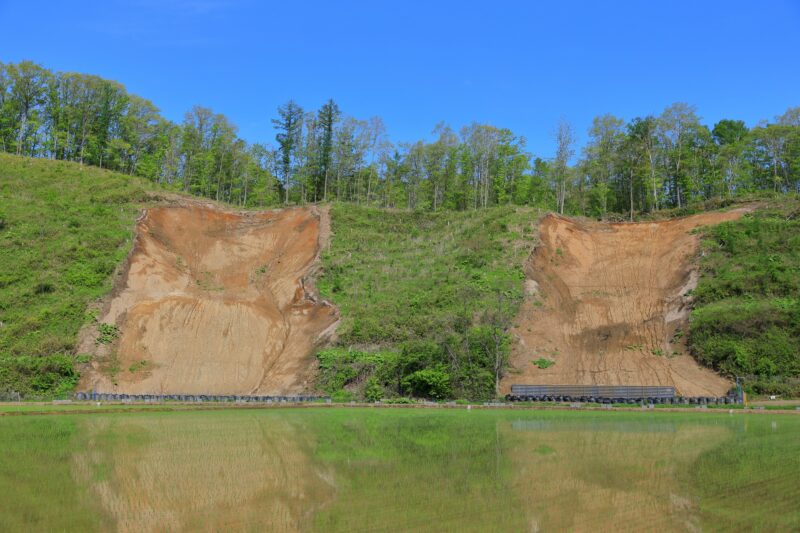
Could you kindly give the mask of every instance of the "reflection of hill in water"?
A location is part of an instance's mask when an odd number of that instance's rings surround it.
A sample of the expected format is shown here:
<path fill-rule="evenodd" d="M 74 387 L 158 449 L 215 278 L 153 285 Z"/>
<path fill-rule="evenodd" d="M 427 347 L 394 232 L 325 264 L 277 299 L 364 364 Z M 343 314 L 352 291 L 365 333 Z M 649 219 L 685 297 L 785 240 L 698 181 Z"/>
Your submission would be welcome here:
<path fill-rule="evenodd" d="M 609 431 L 624 433 L 651 433 L 664 432 L 673 433 L 679 430 L 681 424 L 677 423 L 657 421 L 623 421 L 601 420 L 565 421 L 543 420 L 516 420 L 511 423 L 513 429 L 519 431 Z"/>
<path fill-rule="evenodd" d="M 73 456 L 73 476 L 85 486 L 120 531 L 241 531 L 551 531 L 687 531 L 701 528 L 696 496 L 701 493 L 690 473 L 703 453 L 725 449 L 738 426 L 716 418 L 693 421 L 662 416 L 637 419 L 609 413 L 607 417 L 578 413 L 568 416 L 532 413 L 399 410 L 309 410 L 102 414 L 80 419 L 85 445 Z"/>
<path fill-rule="evenodd" d="M 688 489 L 681 481 L 692 462 L 704 452 L 721 444 L 729 434 L 727 428 L 664 422 L 586 421 L 580 423 L 545 420 L 519 420 L 511 423 L 506 435 L 510 438 L 509 451 L 514 478 L 511 482 L 511 490 L 522 508 L 527 509 L 530 531 L 676 531 L 699 530 L 695 503 L 687 497 Z"/>
<path fill-rule="evenodd" d="M 331 473 L 310 460 L 311 438 L 303 425 L 284 416 L 265 416 L 254 413 L 206 413 L 159 414 L 92 417 L 83 420 L 87 446 L 74 456 L 74 474 L 81 484 L 87 484 L 116 523 L 118 531 L 244 530 L 275 531 L 299 531 L 320 506 L 332 498 Z"/>

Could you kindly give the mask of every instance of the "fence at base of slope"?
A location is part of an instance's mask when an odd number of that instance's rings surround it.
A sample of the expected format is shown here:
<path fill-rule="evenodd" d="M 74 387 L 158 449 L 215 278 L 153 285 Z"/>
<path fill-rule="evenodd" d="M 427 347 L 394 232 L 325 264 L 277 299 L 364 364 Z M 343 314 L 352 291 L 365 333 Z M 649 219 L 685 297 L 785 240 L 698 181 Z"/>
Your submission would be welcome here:
<path fill-rule="evenodd" d="M 510 401 L 586 402 L 597 403 L 635 403 L 693 405 L 712 405 L 741 403 L 741 399 L 738 395 L 732 394 L 722 397 L 709 397 L 705 396 L 689 397 L 677 396 L 674 387 L 649 386 L 597 385 L 521 385 L 512 385 L 511 392 L 505 398 Z"/>
<path fill-rule="evenodd" d="M 74 399 L 78 401 L 137 402 L 154 402 L 158 403 L 163 402 L 198 403 L 210 402 L 219 403 L 289 403 L 322 402 L 331 400 L 328 396 L 305 395 L 222 395 L 192 394 L 136 394 L 102 393 L 94 392 L 79 392 L 74 395 Z"/>

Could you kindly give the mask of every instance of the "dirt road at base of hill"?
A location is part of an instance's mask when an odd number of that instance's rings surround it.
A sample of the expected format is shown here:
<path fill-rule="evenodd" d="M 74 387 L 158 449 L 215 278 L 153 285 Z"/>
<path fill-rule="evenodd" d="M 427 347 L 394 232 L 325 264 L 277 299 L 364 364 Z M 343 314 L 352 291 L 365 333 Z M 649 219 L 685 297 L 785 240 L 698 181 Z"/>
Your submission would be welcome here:
<path fill-rule="evenodd" d="M 752 208 L 746 207 L 656 222 L 610 224 L 578 221 L 555 215 L 546 216 L 540 224 L 540 242 L 526 265 L 525 298 L 512 331 L 515 341 L 512 350 L 511 369 L 502 382 L 502 393 L 508 393 L 512 384 L 555 384 L 651 385 L 674 386 L 679 394 L 687 396 L 723 396 L 731 386 L 727 380 L 698 364 L 688 353 L 685 340 L 691 303 L 690 291 L 696 286 L 698 275 L 695 265 L 699 239 L 692 229 L 738 218 Z"/>
<path fill-rule="evenodd" d="M 310 207 L 251 213 L 229 211 L 204 203 L 187 202 L 146 210 L 137 222 L 135 245 L 114 294 L 101 313 L 98 322 L 117 326 L 119 335 L 110 345 L 98 344 L 96 330 L 83 336 L 79 352 L 97 354 L 94 361 L 82 379 L 79 389 L 131 393 L 236 394 L 291 394 L 307 390 L 315 368 L 313 346 L 333 333 L 339 315 L 334 307 L 319 298 L 312 282 L 322 247 L 330 230 L 327 210 Z"/>

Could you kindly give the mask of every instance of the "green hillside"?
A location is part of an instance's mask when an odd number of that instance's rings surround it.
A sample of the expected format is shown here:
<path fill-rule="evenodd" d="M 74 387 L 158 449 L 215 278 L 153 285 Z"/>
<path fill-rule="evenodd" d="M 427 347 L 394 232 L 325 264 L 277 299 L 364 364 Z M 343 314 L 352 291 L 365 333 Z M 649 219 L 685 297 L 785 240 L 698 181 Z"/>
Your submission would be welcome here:
<path fill-rule="evenodd" d="M 138 179 L 74 163 L 32 159 L 0 154 L 0 396 L 5 391 L 14 391 L 24 394 L 50 396 L 70 390 L 78 379 L 74 366 L 77 333 L 86 320 L 87 303 L 110 290 L 112 273 L 129 250 L 137 202 L 143 200 L 145 185 Z"/>
<path fill-rule="evenodd" d="M 318 386 L 338 398 L 409 396 L 436 398 L 492 398 L 497 377 L 503 374 L 509 353 L 509 330 L 521 299 L 523 264 L 535 242 L 540 210 L 508 205 L 468 211 L 417 211 L 381 209 L 337 202 L 331 208 L 333 236 L 323 255 L 323 274 L 318 283 L 321 293 L 338 305 L 342 315 L 336 344 L 317 353 L 321 369 Z M 76 353 L 77 331 L 90 319 L 87 304 L 110 291 L 113 273 L 129 250 L 135 216 L 150 185 L 136 178 L 74 163 L 0 155 L 0 397 L 11 390 L 29 397 L 54 397 L 72 390 L 78 378 L 75 363 L 83 357 Z M 691 351 L 701 362 L 725 374 L 745 376 L 747 386 L 756 393 L 800 394 L 800 199 L 788 196 L 773 200 L 750 216 L 705 230 L 701 281 L 694 292 L 696 300 L 689 337 Z"/>
<path fill-rule="evenodd" d="M 766 207 L 740 219 L 709 228 L 704 233 L 704 253 L 701 279 L 694 293 L 696 302 L 692 317 L 689 340 L 694 354 L 702 362 L 728 375 L 746 377 L 745 384 L 752 392 L 760 393 L 800 395 L 800 198 L 789 196 L 770 202 Z"/>
<path fill-rule="evenodd" d="M 323 387 L 330 393 L 346 397 L 350 393 L 378 397 L 382 395 L 410 395 L 437 398 L 494 398 L 496 373 L 502 373 L 508 357 L 510 340 L 506 331 L 517 311 L 522 294 L 523 265 L 531 250 L 541 214 L 540 210 L 507 206 L 471 211 L 408 212 L 337 204 L 332 209 L 333 240 L 323 258 L 324 274 L 319 284 L 322 293 L 339 307 L 343 317 L 337 346 L 319 353 Z"/>

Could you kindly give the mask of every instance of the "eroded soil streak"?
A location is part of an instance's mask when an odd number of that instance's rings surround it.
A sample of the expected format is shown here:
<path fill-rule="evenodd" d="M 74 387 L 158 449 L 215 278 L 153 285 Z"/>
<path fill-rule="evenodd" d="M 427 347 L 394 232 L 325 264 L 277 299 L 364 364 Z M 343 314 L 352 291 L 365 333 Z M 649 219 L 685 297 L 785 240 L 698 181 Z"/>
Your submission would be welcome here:
<path fill-rule="evenodd" d="M 674 386 L 679 394 L 687 396 L 718 396 L 726 393 L 732 384 L 710 370 L 702 367 L 687 353 L 685 338 L 691 301 L 689 293 L 698 280 L 694 265 L 700 237 L 690 232 L 695 228 L 741 217 L 748 207 L 657 222 L 612 224 L 577 221 L 554 215 L 544 217 L 540 229 L 540 242 L 526 265 L 526 296 L 512 331 L 516 340 L 512 349 L 512 369 L 503 381 L 503 393 L 509 392 L 511 384 L 609 384 Z M 546 363 L 533 363 L 542 359 L 554 363 L 545 369 Z"/>
<path fill-rule="evenodd" d="M 81 388 L 107 392 L 209 394 L 288 394 L 306 391 L 314 369 L 313 346 L 333 331 L 338 317 L 335 307 L 319 299 L 313 286 L 313 276 L 328 225 L 327 212 L 310 207 L 255 213 L 231 212 L 207 204 L 187 204 L 149 209 L 138 221 L 136 241 L 117 290 L 99 318 L 99 322 L 118 325 L 120 335 L 111 347 L 99 346 L 99 356 L 82 381 Z M 83 351 L 98 351 L 94 337 L 83 339 Z"/>

